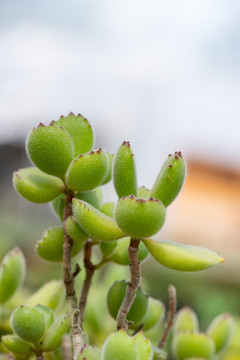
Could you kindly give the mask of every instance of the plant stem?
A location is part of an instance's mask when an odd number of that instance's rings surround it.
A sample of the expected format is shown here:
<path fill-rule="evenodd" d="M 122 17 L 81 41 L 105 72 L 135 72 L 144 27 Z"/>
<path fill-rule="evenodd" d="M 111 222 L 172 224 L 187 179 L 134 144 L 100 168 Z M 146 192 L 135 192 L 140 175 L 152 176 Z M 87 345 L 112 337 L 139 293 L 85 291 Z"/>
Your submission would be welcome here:
<path fill-rule="evenodd" d="M 166 343 L 169 333 L 170 330 L 173 325 L 174 319 L 174 317 L 176 313 L 177 304 L 176 291 L 175 287 L 173 285 L 169 285 L 168 289 L 169 293 L 169 306 L 167 323 L 165 325 L 165 330 L 161 339 L 158 346 L 159 349 L 163 349 Z"/>
<path fill-rule="evenodd" d="M 36 360 L 44 360 L 44 358 L 42 352 L 40 353 L 36 353 Z"/>
<path fill-rule="evenodd" d="M 84 283 L 82 289 L 80 298 L 79 303 L 80 316 L 79 320 L 80 322 L 80 326 L 82 327 L 86 305 L 87 299 L 92 281 L 93 276 L 95 271 L 95 267 L 91 261 L 92 247 L 92 241 L 90 240 L 91 241 L 87 241 L 84 247 L 84 265 L 86 273 Z"/>
<path fill-rule="evenodd" d="M 130 243 L 128 250 L 129 259 L 130 265 L 130 271 L 131 279 L 127 286 L 126 293 L 121 306 L 118 313 L 117 318 L 117 329 L 126 329 L 128 328 L 128 324 L 126 320 L 126 318 L 136 294 L 136 292 L 140 284 L 141 276 L 140 272 L 140 268 L 138 256 L 138 249 L 140 241 L 139 239 L 131 238 Z"/>
<path fill-rule="evenodd" d="M 73 240 L 68 234 L 66 228 L 66 222 L 68 217 L 72 215 L 72 202 L 73 194 L 66 194 L 66 203 L 64 211 L 64 233 L 63 256 L 63 271 L 64 281 L 66 292 L 66 300 L 69 306 L 71 315 L 72 325 L 72 337 L 74 353 L 73 360 L 77 359 L 77 356 L 81 349 L 84 343 L 84 338 L 81 327 L 79 325 L 79 310 L 77 306 L 77 300 L 75 291 L 74 286 L 74 274 L 72 274 L 71 254 L 73 245 Z"/>

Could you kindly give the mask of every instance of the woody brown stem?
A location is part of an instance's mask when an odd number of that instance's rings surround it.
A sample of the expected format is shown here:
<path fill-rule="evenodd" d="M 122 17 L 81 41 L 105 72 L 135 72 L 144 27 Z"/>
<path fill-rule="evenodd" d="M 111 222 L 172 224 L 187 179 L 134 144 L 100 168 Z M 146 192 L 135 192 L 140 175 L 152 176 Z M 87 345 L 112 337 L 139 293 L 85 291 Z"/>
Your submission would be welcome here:
<path fill-rule="evenodd" d="M 37 353 L 36 356 L 36 360 L 44 360 L 44 358 L 42 352 L 41 353 Z"/>
<path fill-rule="evenodd" d="M 176 313 L 177 304 L 176 291 L 175 287 L 173 285 L 169 285 L 168 289 L 169 293 L 169 304 L 168 317 L 167 321 L 165 325 L 165 329 L 162 337 L 159 343 L 158 347 L 159 349 L 163 349 L 166 343 L 169 333 L 170 330 L 173 325 L 174 321 L 174 317 Z"/>
<path fill-rule="evenodd" d="M 130 265 L 130 272 L 131 278 L 126 290 L 126 293 L 121 306 L 118 313 L 117 318 L 117 329 L 126 329 L 128 328 L 128 324 L 126 320 L 127 315 L 133 302 L 136 295 L 136 292 L 140 284 L 141 277 L 140 270 L 140 266 L 138 256 L 138 249 L 140 241 L 139 239 L 131 238 L 130 243 L 128 250 L 129 259 Z"/>
<path fill-rule="evenodd" d="M 73 350 L 74 354 L 72 359 L 76 360 L 77 356 L 81 349 L 84 343 L 84 338 L 81 327 L 79 325 L 79 318 L 80 314 L 77 305 L 77 300 L 75 291 L 74 286 L 74 279 L 76 271 L 72 273 L 71 255 L 73 244 L 73 240 L 67 232 L 66 227 L 66 222 L 69 216 L 72 216 L 72 204 L 73 194 L 66 194 L 66 203 L 64 211 L 64 233 L 63 256 L 63 273 L 64 281 L 66 292 L 66 299 L 70 309 L 72 324 L 71 328 L 72 332 Z"/>
<path fill-rule="evenodd" d="M 91 261 L 92 247 L 92 241 L 87 241 L 84 248 L 84 265 L 86 273 L 84 282 L 79 302 L 80 318 L 79 317 L 80 325 L 82 326 L 84 318 L 85 309 L 86 307 L 87 299 L 92 281 L 93 275 L 94 275 L 95 267 Z"/>

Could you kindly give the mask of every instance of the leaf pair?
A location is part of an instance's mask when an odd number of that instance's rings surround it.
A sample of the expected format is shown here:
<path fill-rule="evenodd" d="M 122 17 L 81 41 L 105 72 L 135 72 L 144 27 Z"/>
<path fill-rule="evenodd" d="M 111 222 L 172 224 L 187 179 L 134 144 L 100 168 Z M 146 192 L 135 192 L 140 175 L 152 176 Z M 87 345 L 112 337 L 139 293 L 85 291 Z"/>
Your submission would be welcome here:
<path fill-rule="evenodd" d="M 48 307 L 41 305 L 33 306 L 21 306 L 12 313 L 11 320 L 11 326 L 16 335 L 7 335 L 2 338 L 5 346 L 11 351 L 17 354 L 27 354 L 34 352 L 44 351 L 46 352 L 56 350 L 61 344 L 63 335 L 70 330 L 70 320 L 68 314 L 63 314 L 55 320 L 53 311 Z"/>
<path fill-rule="evenodd" d="M 185 307 L 178 312 L 174 328 L 174 335 L 172 349 L 178 360 L 195 357 L 206 358 L 212 358 L 212 356 L 226 348 L 230 341 L 233 333 L 233 322 L 232 317 L 228 314 L 222 314 L 215 318 L 209 326 L 206 333 L 200 333 L 198 329 L 198 320 L 196 314 L 192 309 Z"/>

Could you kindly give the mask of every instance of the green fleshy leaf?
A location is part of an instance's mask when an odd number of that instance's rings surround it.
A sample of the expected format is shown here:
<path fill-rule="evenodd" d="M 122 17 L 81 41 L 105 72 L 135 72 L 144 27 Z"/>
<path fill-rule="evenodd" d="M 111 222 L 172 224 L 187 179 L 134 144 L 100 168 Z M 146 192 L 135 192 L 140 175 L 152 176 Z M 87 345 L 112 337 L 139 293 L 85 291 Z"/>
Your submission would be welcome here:
<path fill-rule="evenodd" d="M 119 198 L 126 196 L 132 195 L 137 196 L 137 185 L 136 172 L 134 158 L 133 154 L 131 150 L 129 142 L 124 141 L 119 148 L 117 153 L 115 156 L 113 164 L 113 180 L 115 189 Z"/>
<path fill-rule="evenodd" d="M 95 346 L 85 345 L 85 343 L 81 350 L 79 354 L 78 355 L 77 360 L 101 360 L 101 351 L 97 348 Z"/>
<path fill-rule="evenodd" d="M 147 199 L 150 192 L 151 191 L 144 186 L 141 187 L 139 187 L 138 190 L 138 196 L 137 196 L 138 198 Z"/>
<path fill-rule="evenodd" d="M 121 360 L 137 360 L 139 359 L 139 355 L 137 352 L 137 348 L 136 343 L 133 337 L 130 337 L 124 330 L 120 330 L 120 331 L 110 334 L 107 338 L 103 346 L 103 353 L 102 360 L 114 360 L 112 359 Z"/>
<path fill-rule="evenodd" d="M 58 178 L 54 176 L 49 175 L 36 168 L 30 167 L 29 168 L 21 169 L 13 174 L 13 184 L 18 193 L 23 197 L 29 201 L 36 203 L 45 203 L 51 201 L 64 191 L 64 185 L 62 181 Z"/>
<path fill-rule="evenodd" d="M 110 288 L 107 295 L 107 306 L 110 314 L 115 320 L 117 317 L 117 315 L 125 295 L 128 284 L 125 280 L 120 281 L 116 281 Z M 141 323 L 145 316 L 147 312 L 148 308 L 148 296 L 138 287 L 135 298 L 131 306 L 127 316 L 127 320 L 134 322 L 134 325 Z"/>
<path fill-rule="evenodd" d="M 0 305 L 6 302 L 12 297 L 22 284 L 25 277 L 25 272 L 26 268 L 25 259 L 20 249 L 16 247 L 5 256 L 0 266 Z"/>
<path fill-rule="evenodd" d="M 20 355 L 26 354 L 30 354 L 32 351 L 33 353 L 34 348 L 33 344 L 27 342 L 19 338 L 18 336 L 14 335 L 6 335 L 1 338 L 3 343 L 9 351 L 10 351 L 16 354 L 22 354 Z"/>
<path fill-rule="evenodd" d="M 48 174 L 56 176 L 62 179 L 64 179 L 67 170 L 69 165 L 74 157 L 73 154 L 73 144 L 70 136 L 63 128 L 59 128 L 52 123 L 48 126 L 44 126 L 43 124 L 39 124 L 39 126 L 31 131 L 28 137 L 26 144 L 27 151 L 30 158 L 34 165 L 36 165 L 39 169 Z"/>
<path fill-rule="evenodd" d="M 166 207 L 172 203 L 179 193 L 182 187 L 184 182 L 186 169 L 185 162 L 182 156 L 181 152 L 175 152 L 175 155 L 170 155 L 166 161 L 161 169 L 157 178 L 149 194 L 149 196 L 160 200 L 164 205 Z"/>
<path fill-rule="evenodd" d="M 137 352 L 139 355 L 138 360 L 152 360 L 153 355 L 153 351 L 150 340 L 145 337 L 142 331 L 139 331 L 134 337 L 135 342 L 136 346 Z"/>
<path fill-rule="evenodd" d="M 163 350 L 156 347 L 153 347 L 154 354 L 153 356 L 153 360 L 165 360 L 167 359 L 167 355 L 169 355 L 164 351 Z"/>
<path fill-rule="evenodd" d="M 216 353 L 217 353 L 226 348 L 230 342 L 231 339 L 233 334 L 233 320 L 230 314 L 223 314 L 216 317 L 210 325 L 207 331 L 208 335 L 212 338 L 215 344 L 216 349 Z"/>
<path fill-rule="evenodd" d="M 12 313 L 11 318 L 11 326 L 15 333 L 22 339 L 33 343 L 38 345 L 38 341 L 42 338 L 45 330 L 45 321 L 44 314 L 40 311 L 34 307 L 26 306 L 21 306 Z"/>
<path fill-rule="evenodd" d="M 100 211 L 109 217 L 114 218 L 114 214 L 115 204 L 112 202 L 108 202 L 101 205 L 103 206 L 100 207 Z"/>
<path fill-rule="evenodd" d="M 178 360 L 183 360 L 189 358 L 198 357 L 206 359 L 211 359 L 215 351 L 215 346 L 213 340 L 208 336 L 202 333 L 180 333 L 175 336 L 173 343 L 173 350 Z"/>
<path fill-rule="evenodd" d="M 47 329 L 51 326 L 54 321 L 54 313 L 52 309 L 46 306 L 41 304 L 38 304 L 34 307 L 36 308 L 44 314 L 45 322 L 46 326 L 46 330 Z"/>
<path fill-rule="evenodd" d="M 44 232 L 43 237 L 37 244 L 35 248 L 37 253 L 42 259 L 53 262 L 62 262 L 63 256 L 64 231 L 64 229 L 62 226 L 58 227 L 57 227 L 49 229 Z M 83 243 L 74 241 L 72 251 L 72 256 L 74 257 L 75 256 L 80 252 L 84 245 Z"/>
<path fill-rule="evenodd" d="M 64 314 L 59 317 L 56 320 L 46 332 L 42 341 L 42 350 L 47 352 L 56 350 L 57 348 L 61 346 L 63 336 L 70 331 L 70 321 L 69 314 Z"/>
<path fill-rule="evenodd" d="M 140 238 L 144 238 L 149 237 L 155 234 L 160 230 L 164 223 L 165 219 L 165 208 L 160 201 L 155 199 L 151 198 L 147 200 L 143 199 L 136 199 L 132 195 L 126 198 L 122 198 L 118 203 L 115 210 L 115 218 L 117 223 L 121 230 L 131 237 Z"/>
<path fill-rule="evenodd" d="M 67 172 L 66 179 L 69 188 L 75 191 L 84 192 L 91 190 L 99 186 L 106 176 L 108 171 L 109 163 L 107 155 L 101 148 L 96 151 L 91 151 L 90 153 L 83 155 L 79 155 L 70 165 Z"/>
<path fill-rule="evenodd" d="M 70 237 L 76 242 L 83 242 L 87 241 L 89 237 L 87 233 L 83 230 L 72 216 L 70 218 L 69 216 L 66 222 L 66 229 Z"/>
<path fill-rule="evenodd" d="M 81 227 L 88 233 L 91 238 L 96 239 L 102 241 L 113 241 L 125 236 L 125 235 L 119 228 L 113 219 L 105 215 L 87 203 L 73 198 L 73 215 L 76 220 Z"/>
<path fill-rule="evenodd" d="M 114 252 L 113 253 L 109 258 L 109 260 L 116 263 L 120 265 L 129 265 L 129 260 L 128 249 L 130 242 L 130 237 L 125 237 L 116 242 L 116 247 Z M 140 242 L 138 250 L 138 257 L 140 262 L 147 258 L 147 257 L 149 253 L 142 241 Z"/>
<path fill-rule="evenodd" d="M 77 193 L 76 196 L 77 199 L 82 200 L 88 203 L 99 210 L 100 208 L 100 198 L 99 193 L 97 189 L 95 189 L 93 190 L 81 193 Z"/>
<path fill-rule="evenodd" d="M 61 116 L 58 121 L 53 121 L 54 124 L 59 127 L 63 127 L 69 134 L 71 136 L 74 147 L 74 158 L 81 154 L 89 152 L 92 148 L 94 140 L 94 136 L 92 128 L 87 119 L 80 114 L 76 116 L 71 112 L 67 117 Z"/>
<path fill-rule="evenodd" d="M 109 162 L 108 172 L 107 172 L 106 176 L 102 182 L 101 185 L 104 185 L 110 182 L 112 178 L 112 168 L 114 155 L 109 153 L 107 153 L 108 158 Z"/>
<path fill-rule="evenodd" d="M 161 264 L 171 269 L 181 271 L 200 271 L 208 269 L 217 265 L 224 262 L 224 259 L 214 252 L 208 249 L 202 247 L 187 245 L 180 244 L 171 242 L 155 241 L 150 239 L 143 240 L 145 245 L 154 258 Z"/>
<path fill-rule="evenodd" d="M 100 247 L 100 249 L 103 255 L 103 257 L 109 257 L 114 251 L 118 244 L 118 241 L 111 241 L 105 242 L 101 241 L 99 245 Z"/>
<path fill-rule="evenodd" d="M 188 307 L 185 307 L 181 309 L 177 314 L 174 326 L 174 333 L 183 332 L 198 332 L 199 327 L 198 324 L 198 319 L 196 314 L 192 309 Z"/>
<path fill-rule="evenodd" d="M 63 222 L 64 218 L 64 210 L 66 203 L 65 198 L 65 194 L 61 194 L 53 200 L 50 204 L 51 208 L 55 214 L 59 217 L 62 222 Z"/>
<path fill-rule="evenodd" d="M 39 304 L 46 306 L 50 308 L 55 311 L 57 311 L 62 305 L 64 300 L 65 294 L 65 288 L 62 280 L 53 280 L 45 284 L 25 301 L 25 305 L 32 306 Z"/>
<path fill-rule="evenodd" d="M 165 305 L 160 301 L 151 297 L 149 297 L 148 302 L 149 304 L 147 313 L 144 319 L 144 325 L 143 330 L 146 331 L 152 328 L 159 322 L 160 322 L 163 317 L 165 313 Z"/>

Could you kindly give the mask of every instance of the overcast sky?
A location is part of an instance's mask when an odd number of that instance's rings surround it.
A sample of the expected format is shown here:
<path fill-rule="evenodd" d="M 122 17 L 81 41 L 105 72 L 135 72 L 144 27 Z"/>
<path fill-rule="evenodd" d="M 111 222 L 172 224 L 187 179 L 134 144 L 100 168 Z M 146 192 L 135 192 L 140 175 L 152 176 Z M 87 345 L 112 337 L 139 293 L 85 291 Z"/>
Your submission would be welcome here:
<path fill-rule="evenodd" d="M 30 129 L 41 121 L 47 124 L 52 120 L 71 111 L 83 113 L 95 127 L 96 143 L 100 137 L 107 150 L 114 152 L 123 140 L 130 140 L 135 151 L 142 178 L 147 180 L 149 175 L 158 171 L 159 166 L 169 152 L 180 150 L 189 157 L 195 155 L 239 168 L 240 148 L 240 2 L 236 0 L 95 0 L 38 0 L 1 0 L 0 5 L 0 143 L 26 137 Z"/>

